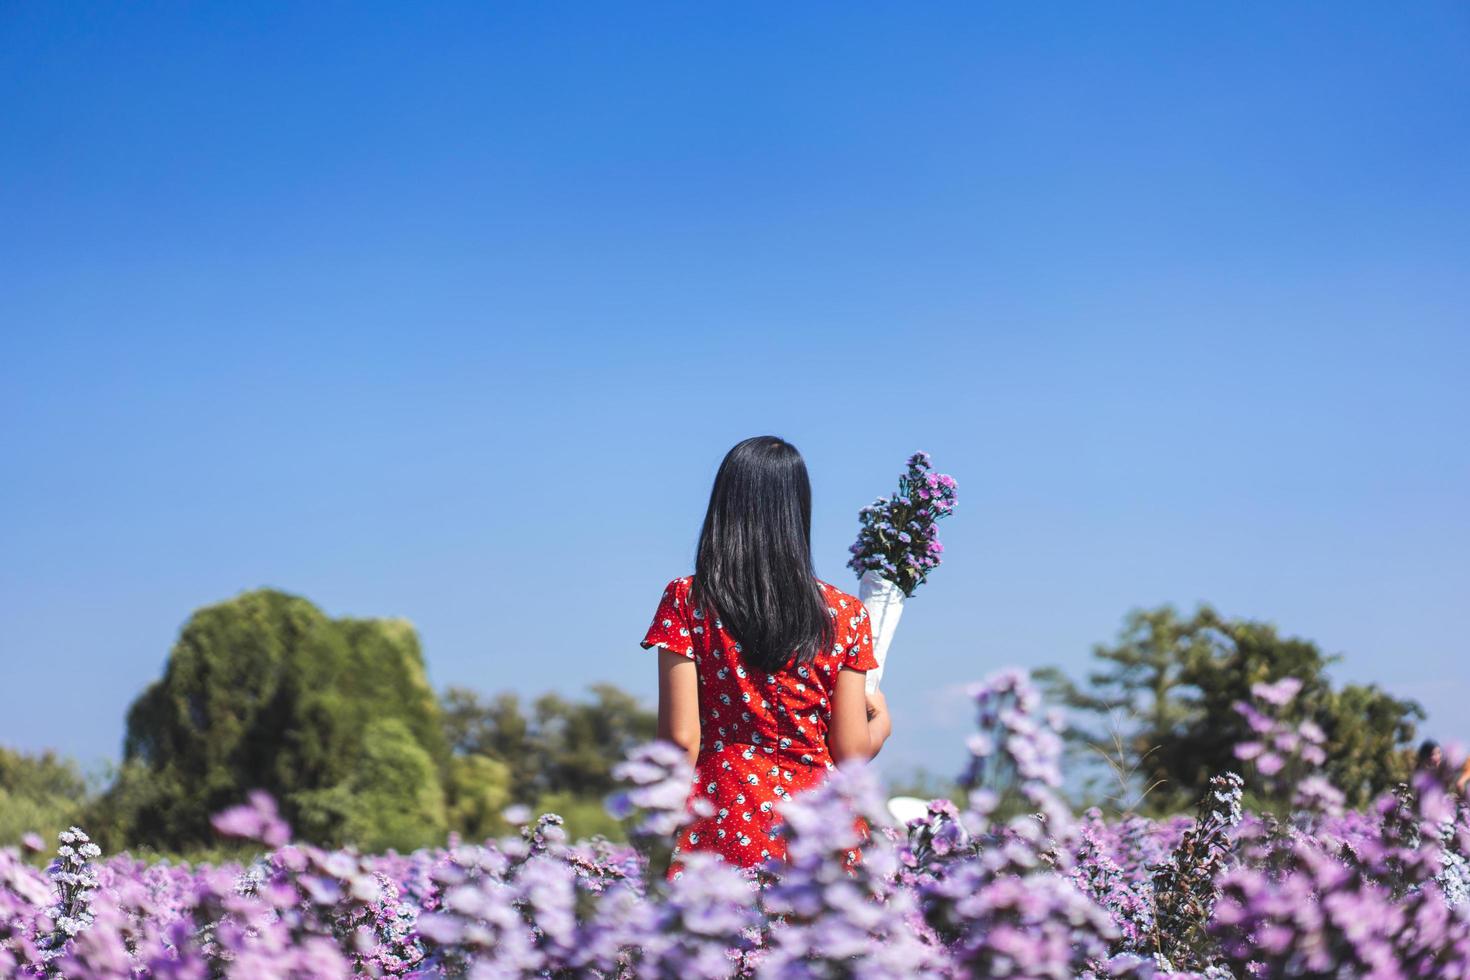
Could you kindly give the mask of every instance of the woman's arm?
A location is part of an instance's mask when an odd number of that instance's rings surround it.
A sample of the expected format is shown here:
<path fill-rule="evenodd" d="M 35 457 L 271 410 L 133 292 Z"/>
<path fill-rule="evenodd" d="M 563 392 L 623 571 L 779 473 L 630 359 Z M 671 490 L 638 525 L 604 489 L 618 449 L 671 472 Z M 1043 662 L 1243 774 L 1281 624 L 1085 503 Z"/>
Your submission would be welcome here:
<path fill-rule="evenodd" d="M 698 757 L 701 736 L 699 720 L 696 664 L 689 657 L 663 649 L 659 649 L 659 695 L 657 736 L 684 749 L 692 766 Z"/>
<path fill-rule="evenodd" d="M 871 756 L 876 756 L 891 733 L 891 720 L 887 708 L 885 696 L 879 691 L 866 693 L 866 709 L 868 720 L 870 741 L 872 746 Z"/>
<path fill-rule="evenodd" d="M 865 688 L 865 672 L 846 669 L 840 669 L 833 694 L 833 710 L 827 738 L 829 751 L 834 761 L 840 764 L 850 759 L 869 760 L 878 753 L 891 731 L 886 704 L 881 694 L 867 695 Z"/>

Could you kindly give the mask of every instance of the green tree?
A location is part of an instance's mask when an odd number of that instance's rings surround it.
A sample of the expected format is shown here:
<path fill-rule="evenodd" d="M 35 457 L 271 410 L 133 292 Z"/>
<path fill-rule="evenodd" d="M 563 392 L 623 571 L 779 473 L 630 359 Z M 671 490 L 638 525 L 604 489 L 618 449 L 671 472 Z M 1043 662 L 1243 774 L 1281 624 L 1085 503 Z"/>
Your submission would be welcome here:
<path fill-rule="evenodd" d="M 443 723 L 441 706 L 427 676 L 426 667 L 417 633 L 409 621 L 402 619 L 371 619 L 343 618 L 333 621 L 347 640 L 349 702 L 359 714 L 353 724 L 366 726 L 383 717 L 397 718 L 407 726 L 415 742 L 427 752 L 437 766 L 447 763 L 450 751 Z"/>
<path fill-rule="evenodd" d="M 54 843 L 56 834 L 79 820 L 91 794 L 87 782 L 74 762 L 48 750 L 39 754 L 29 754 L 0 747 L 0 846 L 17 844 L 27 832 L 38 832 L 50 843 Z"/>
<path fill-rule="evenodd" d="M 1412 748 L 1416 740 L 1416 721 L 1424 718 L 1423 709 L 1414 701 L 1398 699 L 1373 685 L 1348 684 L 1337 692 L 1317 718 L 1328 738 L 1328 760 L 1325 768 L 1329 779 L 1355 804 L 1359 804 L 1391 785 L 1407 779 L 1413 767 Z"/>
<path fill-rule="evenodd" d="M 1180 737 L 1191 718 L 1192 706 L 1179 696 L 1185 669 L 1192 659 L 1218 640 L 1222 623 L 1213 609 L 1202 605 L 1191 619 L 1183 621 L 1173 607 L 1165 606 L 1155 610 L 1134 610 L 1127 615 L 1116 645 L 1096 644 L 1092 652 L 1099 665 L 1087 675 L 1085 683 L 1078 685 L 1053 667 L 1034 672 L 1055 698 L 1082 715 L 1095 715 L 1095 722 L 1072 728 L 1068 739 L 1095 763 L 1105 759 L 1111 770 L 1100 780 L 1120 803 L 1136 794 L 1155 797 L 1173 787 L 1175 772 L 1160 752 Z M 1125 786 L 1116 785 L 1121 771 Z"/>
<path fill-rule="evenodd" d="M 291 796 L 303 833 L 310 838 L 336 840 L 372 853 L 390 848 L 405 852 L 443 842 L 447 827 L 445 799 L 437 765 L 403 720 L 389 718 L 368 728 L 351 773 L 341 782 L 328 788 L 302 790 Z"/>
<path fill-rule="evenodd" d="M 312 839 L 325 844 L 380 838 L 343 798 L 370 791 L 361 774 L 391 755 L 408 765 L 426 795 L 438 793 L 442 827 L 442 790 L 437 771 L 449 758 L 440 714 L 412 626 L 400 620 L 330 619 L 307 600 L 272 590 L 259 590 L 197 611 L 183 629 L 160 679 L 141 694 L 128 713 L 124 771 L 109 796 L 128 841 L 175 849 L 210 841 L 209 817 L 257 787 L 280 799 L 285 816 Z M 414 811 L 434 812 L 417 791 L 407 794 Z M 430 762 L 426 771 L 402 742 L 405 738 Z M 384 811 L 382 833 L 388 836 L 397 811 Z"/>
<path fill-rule="evenodd" d="M 1281 636 L 1272 624 L 1225 618 L 1203 605 L 1187 620 L 1170 606 L 1130 613 L 1116 643 L 1093 648 L 1101 666 L 1079 685 L 1053 669 L 1037 672 L 1053 695 L 1085 718 L 1072 734 L 1074 744 L 1109 761 L 1113 777 L 1127 787 L 1112 797 L 1125 809 L 1138 803 L 1152 811 L 1171 811 L 1190 805 L 1215 773 L 1241 768 L 1233 746 L 1249 737 L 1247 727 L 1233 705 L 1251 699 L 1250 686 L 1290 676 L 1302 681 L 1302 690 L 1290 707 L 1297 720 L 1313 718 L 1328 735 L 1326 775 L 1357 805 L 1398 781 L 1422 711 L 1413 701 L 1401 701 L 1372 686 L 1333 687 L 1326 669 L 1340 658 L 1326 655 L 1310 640 Z"/>
<path fill-rule="evenodd" d="M 501 814 L 512 801 L 510 767 L 503 761 L 480 754 L 455 755 L 450 761 L 446 789 L 449 826 L 473 841 L 505 833 L 509 829 Z"/>
<path fill-rule="evenodd" d="M 593 700 L 578 703 L 552 693 L 537 698 L 528 716 L 515 695 L 507 692 L 486 701 L 473 691 L 453 687 L 446 692 L 444 719 L 446 739 L 458 755 L 481 755 L 503 762 L 509 770 L 511 801 L 530 805 L 547 795 L 560 794 L 599 799 L 613 789 L 612 769 L 633 745 L 652 739 L 656 732 L 656 716 L 627 693 L 609 684 L 592 686 Z"/>
<path fill-rule="evenodd" d="M 656 716 L 630 695 L 612 685 L 594 685 L 591 700 L 578 702 L 550 693 L 536 699 L 528 713 L 514 693 L 503 693 L 487 699 L 466 688 L 450 688 L 444 695 L 444 737 L 454 753 L 446 779 L 451 827 L 472 838 L 501 833 L 508 829 L 500 814 L 508 803 L 524 804 L 535 813 L 560 813 L 573 836 L 599 834 L 615 839 L 622 838 L 622 826 L 605 813 L 603 799 L 615 787 L 611 772 L 632 746 L 652 739 L 656 732 Z"/>
<path fill-rule="evenodd" d="M 514 802 L 530 803 L 534 796 L 540 758 L 532 722 L 522 711 L 518 695 L 506 691 L 486 700 L 473 690 L 453 686 L 446 691 L 444 699 L 444 724 L 447 740 L 456 756 L 478 755 L 496 760 L 507 767 L 510 799 Z"/>
<path fill-rule="evenodd" d="M 656 716 L 643 707 L 633 696 L 609 684 L 598 684 L 591 687 L 594 698 L 591 702 L 568 702 L 555 694 L 544 694 L 536 703 L 537 753 L 540 757 L 540 787 L 546 793 L 571 793 L 601 798 L 613 790 L 612 768 L 624 759 L 629 749 L 654 737 L 656 733 Z"/>
<path fill-rule="evenodd" d="M 1302 680 L 1302 688 L 1291 709 L 1292 718 L 1316 717 L 1333 699 L 1326 668 L 1335 658 L 1325 657 L 1315 644 L 1302 639 L 1281 637 L 1273 625 L 1248 621 L 1221 621 L 1207 610 L 1212 622 L 1206 631 L 1210 640 L 1186 651 L 1180 675 L 1179 701 L 1186 718 L 1170 739 L 1161 741 L 1155 757 L 1171 788 L 1194 796 L 1216 773 L 1243 768 L 1233 753 L 1236 744 L 1249 738 L 1248 727 L 1233 705 L 1251 700 L 1251 685 L 1290 676 Z"/>

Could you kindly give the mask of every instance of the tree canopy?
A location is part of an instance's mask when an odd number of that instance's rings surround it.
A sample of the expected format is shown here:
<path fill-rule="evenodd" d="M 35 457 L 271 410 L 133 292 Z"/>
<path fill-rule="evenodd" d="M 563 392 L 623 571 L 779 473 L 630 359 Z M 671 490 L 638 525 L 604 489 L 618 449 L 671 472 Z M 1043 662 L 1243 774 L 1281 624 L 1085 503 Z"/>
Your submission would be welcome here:
<path fill-rule="evenodd" d="M 621 762 L 628 749 L 655 736 L 656 716 L 631 695 L 610 684 L 592 685 L 592 701 L 572 702 L 553 692 L 540 696 L 526 713 L 515 694 L 503 693 L 487 700 L 465 688 L 450 688 L 445 694 L 445 724 L 448 740 L 456 753 L 499 760 L 508 770 L 511 800 L 529 805 L 552 794 L 600 797 L 613 790 L 612 767 Z"/>
<path fill-rule="evenodd" d="M 383 795 L 377 777 L 407 791 L 384 771 L 385 759 L 407 767 L 423 782 L 407 794 L 424 813 L 439 815 L 423 824 L 422 844 L 442 836 L 444 801 L 436 770 L 449 758 L 438 702 L 428 682 L 416 632 L 403 620 L 331 619 L 304 598 L 261 589 L 197 611 L 185 625 L 169 657 L 163 676 L 143 692 L 128 712 L 124 767 L 108 803 L 127 806 L 125 836 L 132 842 L 177 848 L 210 840 L 209 816 L 235 802 L 249 789 L 264 789 L 280 800 L 285 815 L 314 840 L 330 844 L 378 840 L 385 833 L 402 846 L 412 843 L 410 836 L 386 829 L 399 818 L 387 810 L 373 816 L 353 801 Z"/>
<path fill-rule="evenodd" d="M 1397 699 L 1373 685 L 1333 686 L 1326 669 L 1340 658 L 1326 655 L 1312 641 L 1284 636 L 1270 623 L 1223 617 L 1207 605 L 1185 619 L 1172 606 L 1130 612 L 1115 644 L 1094 647 L 1097 666 L 1080 686 L 1053 668 L 1036 672 L 1055 697 L 1082 715 L 1083 723 L 1073 731 L 1074 743 L 1095 756 L 1107 757 L 1114 774 L 1106 778 L 1120 787 L 1114 798 L 1126 809 L 1143 797 L 1141 809 L 1173 810 L 1198 797 L 1214 774 L 1241 768 L 1234 746 L 1252 736 L 1234 704 L 1251 699 L 1250 685 L 1295 676 L 1303 686 L 1290 708 L 1298 720 L 1313 719 L 1327 735 L 1325 774 L 1356 806 L 1403 778 L 1421 709 L 1414 701 Z"/>
<path fill-rule="evenodd" d="M 76 821 L 88 800 L 90 788 L 74 761 L 49 751 L 30 754 L 0 746 L 0 845 L 13 844 L 28 832 L 41 832 L 46 839 L 54 839 L 54 835 Z"/>

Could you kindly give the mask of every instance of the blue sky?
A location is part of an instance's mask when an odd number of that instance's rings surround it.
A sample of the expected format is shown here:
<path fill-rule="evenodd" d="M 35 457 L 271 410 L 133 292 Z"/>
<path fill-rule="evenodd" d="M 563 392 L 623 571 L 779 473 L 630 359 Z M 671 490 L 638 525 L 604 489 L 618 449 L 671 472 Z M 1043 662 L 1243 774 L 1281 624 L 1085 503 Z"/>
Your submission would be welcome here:
<path fill-rule="evenodd" d="M 907 453 L 922 447 L 961 482 L 961 506 L 946 527 L 947 561 L 907 610 L 886 680 L 897 726 L 885 762 L 953 772 L 969 720 L 962 686 L 1003 665 L 1080 667 L 1132 607 L 1209 600 L 1227 614 L 1266 619 L 1344 655 L 1339 679 L 1375 681 L 1427 705 L 1435 735 L 1467 738 L 1470 451 L 1470 13 L 1462 3 L 1334 4 L 723 5 L 9 4 L 0 9 L 0 663 L 0 743 L 104 759 L 118 755 L 126 705 L 155 676 L 190 610 L 261 585 L 303 593 L 333 614 L 408 616 L 420 628 L 434 682 L 535 693 L 611 680 L 653 699 L 652 659 L 635 647 L 666 580 L 687 570 L 710 479 L 728 445 L 750 434 L 777 432 L 801 447 L 813 472 L 818 570 L 840 585 L 858 507 L 889 488 Z"/>

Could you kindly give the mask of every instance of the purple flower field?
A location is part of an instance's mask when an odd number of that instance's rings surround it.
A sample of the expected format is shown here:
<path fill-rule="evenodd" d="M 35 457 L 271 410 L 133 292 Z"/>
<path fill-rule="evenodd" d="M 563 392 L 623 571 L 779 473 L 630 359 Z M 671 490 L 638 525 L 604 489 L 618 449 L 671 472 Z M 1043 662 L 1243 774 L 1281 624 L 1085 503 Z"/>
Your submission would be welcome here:
<path fill-rule="evenodd" d="M 1470 819 L 1463 803 L 1426 775 L 1358 812 L 1344 812 L 1334 788 L 1313 776 L 1315 733 L 1284 727 L 1272 712 L 1294 694 L 1290 685 L 1259 686 L 1257 704 L 1240 706 L 1261 738 L 1239 750 L 1246 774 L 1220 773 L 1192 817 L 1104 821 L 1096 811 L 1074 815 L 1060 798 L 1061 724 L 1021 673 L 1004 673 L 975 689 L 977 721 L 962 801 L 934 800 L 925 819 L 893 827 L 873 773 L 846 769 L 785 807 L 790 864 L 745 874 L 694 854 L 676 880 L 665 880 L 666 844 L 683 819 L 689 771 L 680 751 L 658 743 L 638 750 L 617 772 L 625 787 L 607 805 L 628 822 L 631 846 L 568 841 L 554 814 L 526 821 L 516 837 L 404 854 L 366 855 L 293 844 L 270 799 L 262 795 L 215 818 L 219 833 L 259 844 L 250 863 L 188 866 L 105 856 L 77 829 L 62 834 L 50 869 L 39 871 L 14 850 L 0 851 L 0 971 L 7 975 L 89 977 L 589 976 L 600 977 L 1294 977 L 1453 978 L 1470 976 Z M 1298 778 L 1290 813 L 1246 814 L 1240 804 L 1247 780 Z M 843 855 L 859 843 L 853 815 L 865 817 L 873 831 L 857 867 L 844 866 Z"/>

